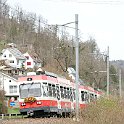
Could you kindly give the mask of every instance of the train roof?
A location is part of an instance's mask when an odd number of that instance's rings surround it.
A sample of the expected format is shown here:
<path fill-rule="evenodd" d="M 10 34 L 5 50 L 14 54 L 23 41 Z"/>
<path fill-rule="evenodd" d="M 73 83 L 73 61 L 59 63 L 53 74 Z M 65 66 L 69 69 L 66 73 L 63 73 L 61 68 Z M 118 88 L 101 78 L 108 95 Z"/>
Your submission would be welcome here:
<path fill-rule="evenodd" d="M 47 81 L 46 80 L 60 84 L 64 85 L 62 86 L 69 85 L 72 87 L 76 85 L 74 82 L 70 82 L 72 81 L 65 79 L 67 78 L 57 77 L 57 78 L 52 76 L 44 75 L 27 75 L 29 76 L 25 76 L 19 77 L 18 82 L 20 82 L 24 83 L 26 81 L 34 81 L 35 80 L 36 81 L 43 80 Z M 81 89 L 84 89 L 89 91 L 94 92 L 98 94 L 99 94 L 103 93 L 99 90 L 97 90 L 89 86 L 83 85 L 79 85 L 80 90 Z"/>

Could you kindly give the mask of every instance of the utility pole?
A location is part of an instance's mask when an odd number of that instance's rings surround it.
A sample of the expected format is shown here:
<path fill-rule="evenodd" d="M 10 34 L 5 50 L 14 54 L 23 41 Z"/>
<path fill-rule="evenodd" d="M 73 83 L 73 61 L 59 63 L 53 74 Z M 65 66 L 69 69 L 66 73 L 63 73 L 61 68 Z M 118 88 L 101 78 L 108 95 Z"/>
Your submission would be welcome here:
<path fill-rule="evenodd" d="M 109 48 L 108 46 L 107 53 L 107 97 L 109 97 Z"/>
<path fill-rule="evenodd" d="M 78 32 L 78 14 L 75 14 L 75 42 L 76 56 L 76 119 L 78 122 L 79 118 L 79 45 Z"/>
<path fill-rule="evenodd" d="M 56 25 L 58 26 L 62 26 L 70 28 L 75 29 L 75 48 L 76 54 L 75 52 L 76 58 L 76 80 L 75 84 L 76 88 L 76 96 L 75 94 L 76 98 L 76 120 L 79 121 L 79 45 L 78 30 L 78 14 L 75 14 L 75 21 L 74 22 L 70 22 L 62 25 Z M 75 28 L 66 26 L 66 25 L 70 24 L 74 23 L 75 23 Z"/>
<path fill-rule="evenodd" d="M 40 34 L 41 30 L 41 20 L 39 16 L 38 25 L 38 34 Z"/>
<path fill-rule="evenodd" d="M 122 96 L 122 90 L 121 77 L 121 69 L 119 69 L 119 89 L 120 99 Z"/>

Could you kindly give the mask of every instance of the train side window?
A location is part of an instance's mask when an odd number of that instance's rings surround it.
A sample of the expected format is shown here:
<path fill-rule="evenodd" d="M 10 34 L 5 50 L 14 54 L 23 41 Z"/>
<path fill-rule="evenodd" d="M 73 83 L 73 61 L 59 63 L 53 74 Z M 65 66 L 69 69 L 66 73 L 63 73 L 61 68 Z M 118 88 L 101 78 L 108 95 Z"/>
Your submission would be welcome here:
<path fill-rule="evenodd" d="M 68 87 L 67 90 L 67 99 L 70 99 L 70 91 Z"/>
<path fill-rule="evenodd" d="M 75 89 L 73 89 L 73 97 L 75 101 Z"/>
<path fill-rule="evenodd" d="M 56 91 L 57 99 L 60 100 L 60 98 L 59 87 L 60 86 L 56 85 Z"/>
<path fill-rule="evenodd" d="M 61 96 L 62 99 L 64 99 L 64 91 L 62 86 L 60 86 Z"/>
<path fill-rule="evenodd" d="M 73 95 L 72 88 L 70 88 L 70 100 L 73 101 Z"/>
<path fill-rule="evenodd" d="M 81 100 L 84 101 L 85 101 L 85 92 L 83 91 L 81 91 Z"/>
<path fill-rule="evenodd" d="M 66 99 L 67 98 L 66 87 L 64 87 L 64 98 Z"/>
<path fill-rule="evenodd" d="M 55 85 L 52 85 L 52 89 L 53 97 L 56 97 L 56 90 Z"/>
<path fill-rule="evenodd" d="M 96 96 L 95 94 L 94 99 L 97 100 L 97 95 Z"/>
<path fill-rule="evenodd" d="M 87 93 L 87 102 L 90 102 L 90 95 L 91 94 Z"/>
<path fill-rule="evenodd" d="M 48 94 L 48 87 L 46 82 L 43 82 L 42 88 L 43 90 L 43 96 L 46 96 L 47 98 Z"/>
<path fill-rule="evenodd" d="M 89 102 L 89 95 L 86 91 L 85 94 L 85 101 Z"/>
<path fill-rule="evenodd" d="M 91 103 L 94 99 L 94 96 L 91 92 L 90 94 L 90 101 Z"/>
<path fill-rule="evenodd" d="M 48 93 L 51 98 L 52 96 L 52 88 L 51 84 L 48 84 Z"/>

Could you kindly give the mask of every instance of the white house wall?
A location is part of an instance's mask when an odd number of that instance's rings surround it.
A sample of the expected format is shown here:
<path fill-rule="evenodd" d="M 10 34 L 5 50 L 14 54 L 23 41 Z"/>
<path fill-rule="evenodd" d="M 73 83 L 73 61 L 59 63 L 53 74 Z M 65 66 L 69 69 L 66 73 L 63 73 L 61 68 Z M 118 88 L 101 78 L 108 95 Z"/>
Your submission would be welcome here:
<path fill-rule="evenodd" d="M 7 77 L 5 77 L 4 82 L 4 89 L 6 93 L 4 94 L 7 96 L 19 96 L 19 86 L 17 82 L 17 81 L 14 80 Z M 9 85 L 10 87 L 10 85 L 13 86 L 17 86 L 17 93 L 10 93 Z M 10 83 L 10 81 L 11 81 L 11 82 Z"/>
<path fill-rule="evenodd" d="M 27 55 L 29 58 L 30 59 L 26 59 L 25 63 L 25 67 L 26 69 L 29 68 L 34 68 L 35 63 L 34 62 L 30 55 L 27 53 L 23 54 L 26 58 Z M 31 62 L 31 65 L 27 65 L 27 62 Z"/>
<path fill-rule="evenodd" d="M 10 66 L 15 67 L 17 66 L 17 61 L 15 57 L 14 57 L 9 50 L 5 50 L 1 58 L 3 59 L 1 60 L 9 60 L 9 61 L 13 60 L 15 62 L 13 63 L 8 63 Z M 10 58 L 9 55 L 10 53 L 12 56 Z M 5 58 L 5 56 L 6 56 L 6 57 Z"/>
<path fill-rule="evenodd" d="M 5 92 L 5 96 L 19 96 L 19 85 L 16 79 L 13 78 L 5 74 L 1 73 L 0 74 L 1 79 L 0 77 L 1 81 L 1 84 L 3 85 L 1 85 L 3 89 Z M 10 93 L 10 87 L 9 89 L 10 85 L 13 86 L 17 86 L 17 92 L 15 93 Z"/>
<path fill-rule="evenodd" d="M 8 65 L 13 66 L 11 67 L 21 68 L 23 63 L 26 61 L 23 59 L 18 59 L 17 61 L 17 59 L 10 51 L 6 49 L 3 53 L 3 55 L 1 57 L 2 60 L 8 60 Z M 15 63 L 10 63 L 11 60 L 15 61 L 13 62 Z M 10 57 L 9 54 L 13 55 Z M 5 58 L 5 56 L 6 56 L 6 57 Z"/>

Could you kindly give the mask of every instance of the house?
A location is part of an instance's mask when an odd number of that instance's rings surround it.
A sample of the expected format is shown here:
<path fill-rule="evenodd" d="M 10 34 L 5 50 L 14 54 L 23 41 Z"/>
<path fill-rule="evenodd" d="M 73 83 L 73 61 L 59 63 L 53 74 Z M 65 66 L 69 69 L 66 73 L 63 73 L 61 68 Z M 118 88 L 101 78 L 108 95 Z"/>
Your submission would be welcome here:
<path fill-rule="evenodd" d="M 76 70 L 75 72 L 74 68 L 70 67 L 67 68 L 69 69 L 67 69 L 69 77 L 75 82 L 76 82 Z M 85 85 L 84 81 L 83 80 L 79 78 L 78 81 L 80 84 Z"/>
<path fill-rule="evenodd" d="M 15 43 L 9 43 L 5 46 L 11 47 L 15 47 L 16 48 L 17 47 Z"/>
<path fill-rule="evenodd" d="M 11 76 L 20 75 L 18 76 L 25 75 L 26 72 L 25 71 L 23 68 L 17 68 L 9 66 L 4 67 L 3 69 L 1 69 L 3 73 L 7 74 L 7 75 Z"/>
<path fill-rule="evenodd" d="M 77 80 L 76 79 L 76 72 L 72 67 L 68 67 L 68 69 L 67 69 L 69 77 L 72 78 L 73 81 Z"/>
<path fill-rule="evenodd" d="M 18 68 L 12 67 L 6 63 L 8 63 L 8 60 L 0 60 L 0 71 L 10 76 L 19 75 L 19 76 L 24 75 L 25 75 L 25 70 L 22 68 Z"/>
<path fill-rule="evenodd" d="M 6 63 L 12 67 L 18 68 L 22 68 L 22 67 L 26 60 L 25 56 L 16 48 L 14 47 L 8 47 L 10 48 L 3 49 L 1 53 L 1 58 L 0 56 L 1 60 L 8 60 L 8 63 Z"/>
<path fill-rule="evenodd" d="M 25 69 L 29 68 L 33 68 L 36 67 L 38 67 L 36 68 L 41 67 L 41 61 L 36 53 L 32 52 L 32 53 L 27 52 L 22 55 L 24 55 L 26 59 L 25 64 Z"/>
<path fill-rule="evenodd" d="M 5 95 L 7 102 L 8 103 L 12 97 L 13 98 L 14 98 L 16 104 L 14 105 L 16 106 L 20 105 L 18 103 L 19 92 L 19 88 L 18 79 L 16 78 L 14 78 L 4 73 L 0 72 L 0 90 L 4 90 L 5 91 Z"/>
<path fill-rule="evenodd" d="M 6 97 L 13 96 L 19 96 L 18 84 L 17 81 L 18 81 L 17 78 L 14 78 L 4 73 L 0 72 L 0 88 L 4 90 L 5 91 L 5 95 Z"/>

